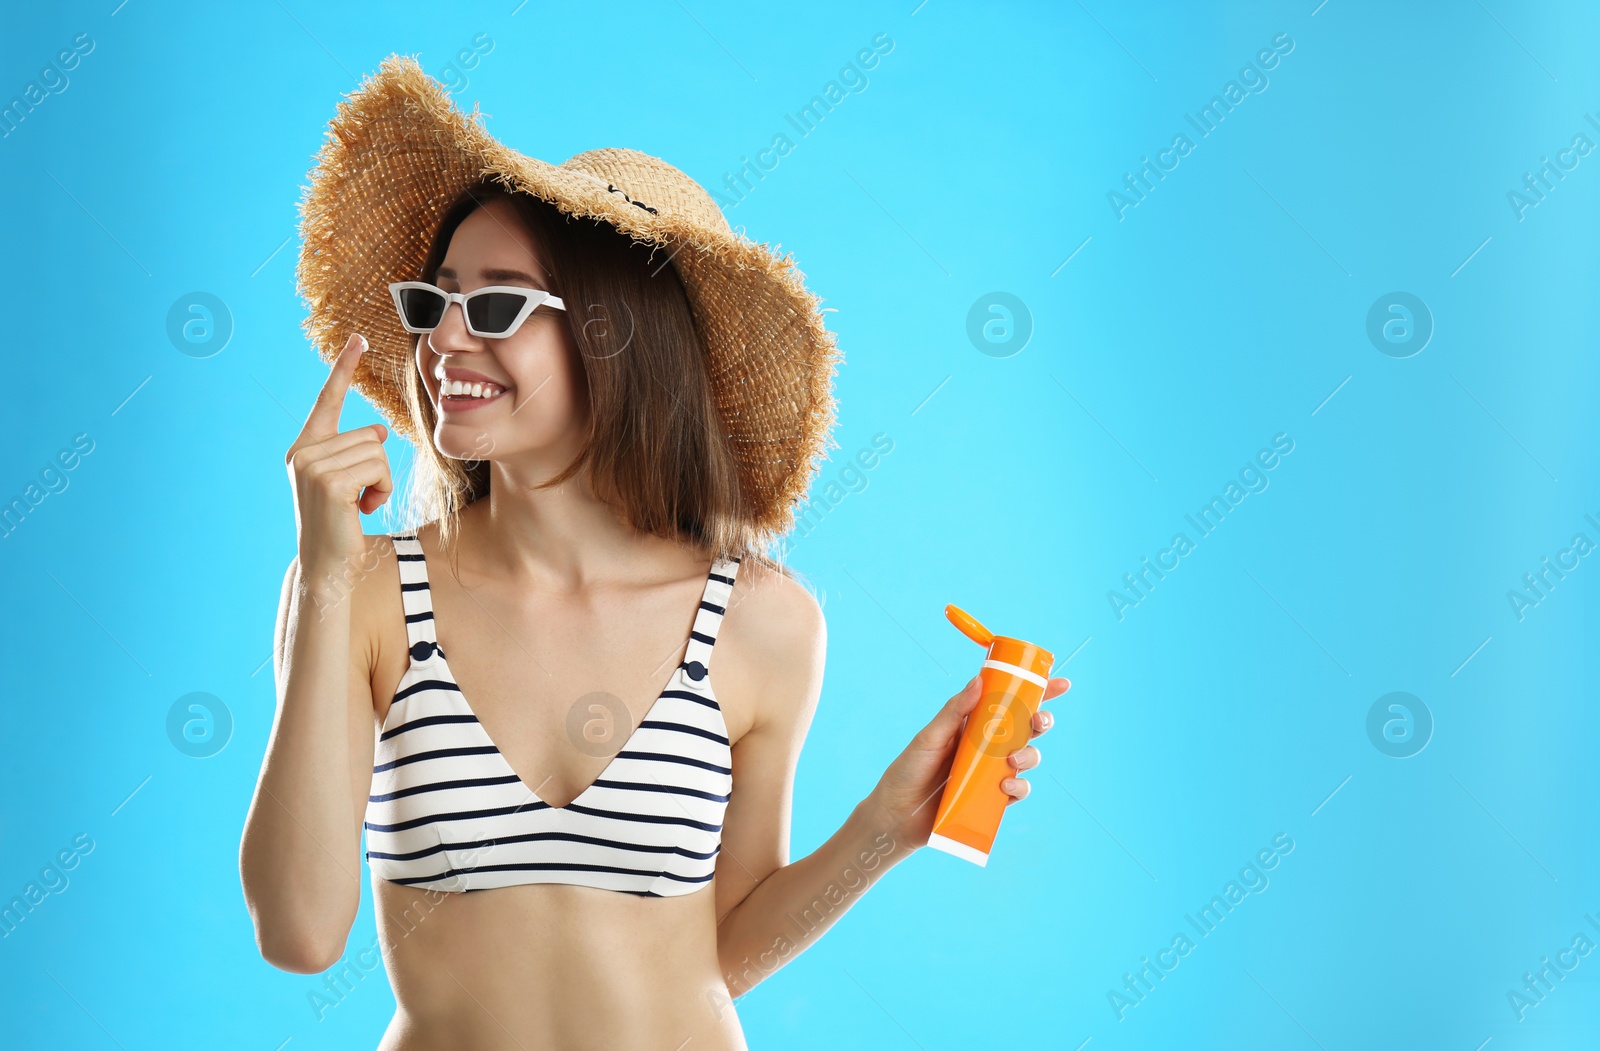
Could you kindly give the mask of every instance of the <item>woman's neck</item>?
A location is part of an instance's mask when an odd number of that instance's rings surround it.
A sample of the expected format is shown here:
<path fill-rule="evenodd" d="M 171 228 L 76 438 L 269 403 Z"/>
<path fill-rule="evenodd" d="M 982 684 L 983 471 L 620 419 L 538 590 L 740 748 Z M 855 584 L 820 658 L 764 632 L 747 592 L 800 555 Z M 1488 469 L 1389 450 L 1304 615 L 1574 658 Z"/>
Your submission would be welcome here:
<path fill-rule="evenodd" d="M 660 573 L 664 557 L 670 563 L 691 556 L 679 544 L 636 530 L 622 520 L 617 511 L 596 496 L 586 470 L 558 486 L 542 490 L 529 488 L 549 476 L 530 478 L 499 463 L 492 463 L 489 493 L 461 513 L 461 548 L 475 573 L 510 580 L 524 580 L 575 591 L 596 580 L 647 579 Z"/>

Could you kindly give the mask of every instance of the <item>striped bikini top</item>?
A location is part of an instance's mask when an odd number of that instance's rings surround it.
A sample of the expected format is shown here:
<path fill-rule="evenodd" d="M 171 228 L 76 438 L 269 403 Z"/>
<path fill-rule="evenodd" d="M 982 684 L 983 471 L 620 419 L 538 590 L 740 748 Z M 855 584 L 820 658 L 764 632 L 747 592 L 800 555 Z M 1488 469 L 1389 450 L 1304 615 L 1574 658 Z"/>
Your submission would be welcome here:
<path fill-rule="evenodd" d="M 365 821 L 367 861 L 375 875 L 398 884 L 450 891 L 468 891 L 532 883 L 575 884 L 651 897 L 685 895 L 712 881 L 732 779 L 729 733 L 708 676 L 712 651 L 740 563 L 736 558 L 713 562 L 683 658 L 645 717 L 595 781 L 565 807 L 550 806 L 515 773 L 479 721 L 455 680 L 438 642 L 423 550 L 414 533 L 391 535 L 398 562 L 411 658 L 379 732 Z"/>

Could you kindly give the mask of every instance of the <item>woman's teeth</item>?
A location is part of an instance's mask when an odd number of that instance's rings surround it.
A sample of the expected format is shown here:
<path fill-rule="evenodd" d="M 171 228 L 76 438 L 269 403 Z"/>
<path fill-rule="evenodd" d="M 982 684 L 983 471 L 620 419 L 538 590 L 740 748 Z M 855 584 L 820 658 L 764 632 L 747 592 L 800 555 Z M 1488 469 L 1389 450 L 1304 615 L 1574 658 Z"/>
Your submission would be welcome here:
<path fill-rule="evenodd" d="M 457 380 L 441 382 L 441 396 L 463 396 L 487 399 L 503 394 L 506 389 L 492 383 L 470 383 Z"/>

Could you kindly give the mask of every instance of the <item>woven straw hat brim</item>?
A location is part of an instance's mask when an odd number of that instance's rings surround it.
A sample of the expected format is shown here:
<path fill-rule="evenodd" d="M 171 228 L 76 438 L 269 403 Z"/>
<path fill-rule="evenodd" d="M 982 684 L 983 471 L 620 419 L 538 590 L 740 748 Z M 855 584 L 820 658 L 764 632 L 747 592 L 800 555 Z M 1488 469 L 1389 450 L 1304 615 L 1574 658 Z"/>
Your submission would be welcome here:
<path fill-rule="evenodd" d="M 302 248 L 296 271 L 298 290 L 310 309 L 302 327 L 324 360 L 332 362 L 352 332 L 362 332 L 370 343 L 352 382 L 396 432 L 414 442 L 432 439 L 414 434 L 402 387 L 413 338 L 398 322 L 387 284 L 416 278 L 442 213 L 461 190 L 487 176 L 552 203 L 568 215 L 605 220 L 633 238 L 663 246 L 680 273 L 704 347 L 714 396 L 752 510 L 750 524 L 760 535 L 787 532 L 827 449 L 838 447 L 830 435 L 836 414 L 831 382 L 842 359 L 819 304 L 794 262 L 735 232 L 707 192 L 667 162 L 630 149 L 592 149 L 556 166 L 514 151 L 488 134 L 476 107 L 465 115 L 412 57 L 392 55 L 338 106 L 300 201 Z"/>

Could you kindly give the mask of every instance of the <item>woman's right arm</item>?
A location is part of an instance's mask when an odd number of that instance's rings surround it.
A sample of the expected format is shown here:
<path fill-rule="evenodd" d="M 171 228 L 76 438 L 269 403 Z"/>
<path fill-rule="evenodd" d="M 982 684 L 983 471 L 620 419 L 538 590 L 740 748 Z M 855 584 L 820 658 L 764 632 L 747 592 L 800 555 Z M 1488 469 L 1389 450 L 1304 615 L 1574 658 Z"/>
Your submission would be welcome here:
<path fill-rule="evenodd" d="M 286 457 L 295 494 L 299 543 L 284 582 L 276 630 L 277 711 L 240 847 L 240 876 L 262 956 L 278 969 L 315 974 L 333 965 L 342 953 L 360 903 L 361 872 L 360 839 L 373 758 L 370 636 L 354 615 L 356 585 L 371 540 L 362 531 L 359 512 L 376 510 L 393 485 L 381 443 L 387 432 L 380 424 L 338 433 L 338 412 L 363 347 L 353 337 L 338 357 L 302 431 Z"/>

